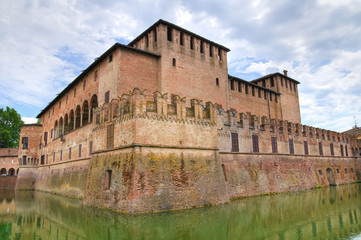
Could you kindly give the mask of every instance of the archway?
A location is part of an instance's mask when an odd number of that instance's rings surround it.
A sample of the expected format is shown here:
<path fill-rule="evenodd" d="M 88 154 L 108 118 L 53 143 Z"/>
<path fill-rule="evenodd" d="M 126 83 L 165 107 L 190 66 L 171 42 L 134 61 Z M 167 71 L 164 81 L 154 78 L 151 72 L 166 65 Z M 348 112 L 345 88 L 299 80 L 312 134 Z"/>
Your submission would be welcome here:
<path fill-rule="evenodd" d="M 90 122 L 94 121 L 93 120 L 93 117 L 94 109 L 98 107 L 98 104 L 97 95 L 94 94 L 91 99 L 90 104 L 91 113 L 90 116 Z"/>
<path fill-rule="evenodd" d="M 14 168 L 10 168 L 9 170 L 9 174 L 10 176 L 14 176 L 15 174 L 15 169 Z"/>
<path fill-rule="evenodd" d="M 83 110 L 82 115 L 83 113 L 82 122 L 82 126 L 86 125 L 87 123 L 88 125 L 89 115 L 89 108 L 88 101 L 85 100 L 82 107 L 82 112 Z"/>
<path fill-rule="evenodd" d="M 334 174 L 331 168 L 327 168 L 326 173 L 328 181 L 330 186 L 336 186 Z"/>
<path fill-rule="evenodd" d="M 0 172 L 0 175 L 6 174 L 5 175 L 7 174 L 7 170 L 4 168 L 2 168 Z"/>
<path fill-rule="evenodd" d="M 69 116 L 70 121 L 69 124 L 69 131 L 75 130 L 74 129 L 74 112 L 72 109 L 70 112 L 70 118 Z"/>
<path fill-rule="evenodd" d="M 75 129 L 80 128 L 81 124 L 81 109 L 79 105 L 76 107 L 76 114 L 75 112 L 76 121 L 76 125 Z"/>

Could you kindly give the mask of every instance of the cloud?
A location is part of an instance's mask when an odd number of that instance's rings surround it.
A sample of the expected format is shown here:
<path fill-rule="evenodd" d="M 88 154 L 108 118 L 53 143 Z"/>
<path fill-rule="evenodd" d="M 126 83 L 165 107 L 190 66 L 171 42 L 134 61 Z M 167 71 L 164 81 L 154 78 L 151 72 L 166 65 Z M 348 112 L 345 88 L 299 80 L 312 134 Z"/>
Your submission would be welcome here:
<path fill-rule="evenodd" d="M 21 118 L 25 124 L 28 124 L 37 123 L 37 118 L 33 117 L 21 117 Z"/>
<path fill-rule="evenodd" d="M 287 69 L 290 76 L 300 81 L 300 99 L 303 124 L 321 126 L 335 130 L 345 130 L 353 125 L 353 115 L 361 122 L 360 97 L 358 93 L 361 72 L 361 2 L 357 0 L 338 1 L 334 0 L 274 1 L 267 0 L 247 1 L 232 0 L 220 2 L 215 0 L 179 1 L 158 0 L 154 1 L 109 1 L 58 0 L 48 1 L 4 0 L 0 6 L 0 51 L 2 55 L 0 59 L 0 101 L 2 105 L 18 104 L 18 106 L 43 108 L 87 66 L 117 41 L 127 43 L 160 18 L 170 21 L 198 34 L 230 48 L 228 56 L 229 73 L 250 80 L 259 76 Z"/>

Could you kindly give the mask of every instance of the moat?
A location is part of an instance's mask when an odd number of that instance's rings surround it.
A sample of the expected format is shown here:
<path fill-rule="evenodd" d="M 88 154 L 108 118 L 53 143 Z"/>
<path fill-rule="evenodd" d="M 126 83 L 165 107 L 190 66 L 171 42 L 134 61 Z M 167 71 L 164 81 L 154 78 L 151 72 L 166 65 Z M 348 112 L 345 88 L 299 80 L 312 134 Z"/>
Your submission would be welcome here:
<path fill-rule="evenodd" d="M 206 239 L 359 239 L 361 235 L 361 183 L 340 186 L 323 188 L 294 193 L 288 193 L 237 200 L 225 205 L 195 209 L 142 215 L 126 215 L 104 210 L 83 206 L 79 200 L 62 197 L 35 191 L 15 191 L 0 189 L 0 239 L 57 239 L 61 240 L 86 239 Z"/>

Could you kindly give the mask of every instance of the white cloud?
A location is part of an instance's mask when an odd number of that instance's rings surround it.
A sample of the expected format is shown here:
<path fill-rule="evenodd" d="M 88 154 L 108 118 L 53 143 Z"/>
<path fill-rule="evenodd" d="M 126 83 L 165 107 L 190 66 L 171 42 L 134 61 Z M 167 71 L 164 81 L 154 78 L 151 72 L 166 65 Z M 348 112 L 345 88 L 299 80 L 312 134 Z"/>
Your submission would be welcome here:
<path fill-rule="evenodd" d="M 21 118 L 25 124 L 28 124 L 37 123 L 37 119 L 33 117 L 21 117 Z"/>
<path fill-rule="evenodd" d="M 229 70 L 239 74 L 267 74 L 285 69 L 289 70 L 289 75 L 301 82 L 300 95 L 302 118 L 305 124 L 322 126 L 335 130 L 345 130 L 353 125 L 353 116 L 357 117 L 360 123 L 360 97 L 357 90 L 361 82 L 361 2 L 357 0 L 337 1 L 338 0 L 298 1 L 287 0 L 279 1 L 258 0 L 254 1 L 216 1 L 212 0 L 206 1 L 168 1 L 164 0 L 148 1 L 73 0 L 33 1 L 20 0 L 16 1 L 4 0 L 0 6 L 0 103 L 8 105 L 12 103 L 28 106 L 44 107 L 70 82 L 97 57 L 118 40 L 125 41 L 131 40 L 160 18 L 170 21 L 198 34 L 230 48 L 232 52 L 228 53 Z"/>

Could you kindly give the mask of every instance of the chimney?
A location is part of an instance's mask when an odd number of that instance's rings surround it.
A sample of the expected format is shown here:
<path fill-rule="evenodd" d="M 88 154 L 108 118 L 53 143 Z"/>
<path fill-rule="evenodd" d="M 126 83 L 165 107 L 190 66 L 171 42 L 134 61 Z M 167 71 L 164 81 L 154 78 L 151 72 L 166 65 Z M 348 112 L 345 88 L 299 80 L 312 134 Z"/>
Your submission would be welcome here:
<path fill-rule="evenodd" d="M 287 76 L 287 72 L 289 72 L 287 70 L 283 70 L 284 76 L 288 77 Z"/>

